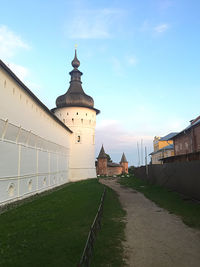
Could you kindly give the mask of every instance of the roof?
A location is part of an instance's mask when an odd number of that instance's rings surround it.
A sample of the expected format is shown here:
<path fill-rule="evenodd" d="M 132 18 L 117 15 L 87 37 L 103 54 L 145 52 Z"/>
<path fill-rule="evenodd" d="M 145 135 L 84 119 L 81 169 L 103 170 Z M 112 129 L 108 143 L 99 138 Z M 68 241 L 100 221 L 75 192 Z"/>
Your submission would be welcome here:
<path fill-rule="evenodd" d="M 149 155 L 153 155 L 158 153 L 159 152 L 169 150 L 173 150 L 174 149 L 174 145 L 172 144 L 169 145 L 164 147 L 160 149 L 149 154 Z"/>
<path fill-rule="evenodd" d="M 121 167 L 121 165 L 117 163 L 112 162 L 108 162 L 107 165 L 109 167 Z"/>
<path fill-rule="evenodd" d="M 65 94 L 59 96 L 56 100 L 56 106 L 57 108 L 70 107 L 85 107 L 93 110 L 97 113 L 96 114 L 100 113 L 100 111 L 94 108 L 94 102 L 93 98 L 85 93 L 82 87 L 81 77 L 83 73 L 78 70 L 79 65 L 80 67 L 80 61 L 77 59 L 76 50 L 75 48 L 75 56 L 72 62 L 72 67 L 74 68 L 69 74 L 71 75 L 71 79 L 69 88 Z M 53 112 L 56 108 L 52 110 Z"/>
<path fill-rule="evenodd" d="M 102 146 L 100 152 L 97 158 L 97 159 L 102 158 L 107 158 L 107 156 L 104 150 L 103 144 Z"/>
<path fill-rule="evenodd" d="M 160 138 L 159 141 L 166 141 L 171 140 L 176 134 L 177 136 L 177 132 L 174 132 L 170 133 L 165 136 Z"/>
<path fill-rule="evenodd" d="M 174 136 L 173 138 L 175 138 L 179 135 L 185 133 L 187 131 L 188 131 L 194 127 L 195 127 L 200 124 L 200 116 L 197 117 L 197 118 L 191 121 L 191 124 L 181 131 Z"/>
<path fill-rule="evenodd" d="M 126 158 L 124 153 L 123 152 L 122 157 L 120 163 L 127 163 L 128 162 Z"/>
<path fill-rule="evenodd" d="M 53 119 L 64 128 L 69 132 L 72 133 L 72 131 L 61 121 L 41 102 L 33 93 L 20 79 L 16 76 L 4 62 L 0 59 L 0 65 L 5 72 L 9 74 L 21 88 L 30 96 L 39 104 L 44 111 L 48 113 L 52 118 Z"/>

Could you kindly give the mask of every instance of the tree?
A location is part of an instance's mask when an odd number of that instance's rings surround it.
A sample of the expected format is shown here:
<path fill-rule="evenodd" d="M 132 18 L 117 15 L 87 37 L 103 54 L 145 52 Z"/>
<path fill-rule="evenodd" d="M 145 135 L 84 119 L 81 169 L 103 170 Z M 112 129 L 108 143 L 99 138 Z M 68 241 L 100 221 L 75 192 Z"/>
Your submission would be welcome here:
<path fill-rule="evenodd" d="M 110 155 L 106 153 L 107 160 L 108 162 L 112 162 Z"/>

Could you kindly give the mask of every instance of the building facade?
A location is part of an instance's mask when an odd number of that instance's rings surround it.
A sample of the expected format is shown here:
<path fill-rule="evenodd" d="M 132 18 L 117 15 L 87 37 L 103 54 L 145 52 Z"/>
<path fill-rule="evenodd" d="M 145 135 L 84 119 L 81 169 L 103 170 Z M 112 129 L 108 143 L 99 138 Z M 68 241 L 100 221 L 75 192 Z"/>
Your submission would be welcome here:
<path fill-rule="evenodd" d="M 56 108 L 51 111 L 32 93 L 4 63 L 0 59 L 0 205 L 38 193 L 71 181 L 96 177 L 94 145 L 95 139 L 95 133 L 96 115 L 100 112 L 93 107 L 94 103 L 93 99 L 85 94 L 81 86 L 81 82 L 80 77 L 82 73 L 78 69 L 80 64 L 75 53 L 75 57 L 72 63 L 73 69 L 71 73 L 70 87 L 66 94 L 57 99 L 56 104 Z"/>
<path fill-rule="evenodd" d="M 180 132 L 176 134 L 173 138 L 174 144 L 174 152 L 175 152 L 173 157 L 166 158 L 164 161 L 165 163 L 172 162 L 189 161 L 196 160 L 200 160 L 200 116 L 199 116 L 193 120 L 190 121 L 190 125 Z"/>
<path fill-rule="evenodd" d="M 153 164 L 162 164 L 162 159 L 168 157 L 173 156 L 174 154 L 174 150 L 173 139 L 172 141 L 173 136 L 177 134 L 178 133 L 171 133 L 163 137 L 161 137 L 155 136 L 153 142 L 154 151 L 151 154 L 150 152 L 151 158 L 152 165 Z"/>

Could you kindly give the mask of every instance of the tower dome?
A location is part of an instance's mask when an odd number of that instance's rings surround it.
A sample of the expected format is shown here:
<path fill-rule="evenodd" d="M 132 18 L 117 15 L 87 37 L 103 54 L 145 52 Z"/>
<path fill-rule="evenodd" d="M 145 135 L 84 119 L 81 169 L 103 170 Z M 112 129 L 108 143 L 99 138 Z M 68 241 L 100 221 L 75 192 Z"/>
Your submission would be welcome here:
<path fill-rule="evenodd" d="M 81 76 L 83 73 L 78 70 L 79 65 L 80 67 L 80 62 L 77 57 L 76 48 L 75 51 L 75 55 L 73 60 L 71 64 L 74 69 L 69 73 L 71 76 L 70 86 L 67 92 L 56 99 L 56 104 L 57 108 L 70 107 L 86 107 L 92 109 L 96 111 L 97 115 L 100 111 L 94 108 L 94 102 L 93 98 L 86 94 L 85 93 L 82 87 Z"/>

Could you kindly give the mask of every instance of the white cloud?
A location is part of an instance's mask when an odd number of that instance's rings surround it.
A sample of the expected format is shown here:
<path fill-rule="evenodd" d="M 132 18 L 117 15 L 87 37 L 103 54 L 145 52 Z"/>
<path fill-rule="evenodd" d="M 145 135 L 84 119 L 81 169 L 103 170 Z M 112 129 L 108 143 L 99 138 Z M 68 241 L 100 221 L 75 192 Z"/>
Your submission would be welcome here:
<path fill-rule="evenodd" d="M 72 21 L 67 28 L 67 30 L 68 34 L 71 39 L 104 39 L 111 38 L 113 35 L 114 26 L 116 30 L 118 24 L 117 21 L 123 15 L 123 11 L 118 9 L 108 8 L 104 8 L 106 9 L 92 10 L 78 10 L 77 14 L 74 15 Z"/>
<path fill-rule="evenodd" d="M 161 0 L 159 3 L 159 7 L 161 10 L 165 10 L 172 6 L 173 6 L 173 1 L 169 0 Z"/>
<path fill-rule="evenodd" d="M 159 33 L 159 34 L 164 32 L 169 29 L 169 25 L 167 24 L 159 24 L 161 25 L 156 25 L 158 26 L 154 27 L 154 31 L 157 33 Z"/>
<path fill-rule="evenodd" d="M 24 81 L 28 74 L 29 74 L 29 70 L 26 68 L 20 65 L 18 65 L 13 63 L 9 63 L 7 64 L 10 69 L 15 73 L 17 77 L 23 81 Z"/>
<path fill-rule="evenodd" d="M 116 57 L 112 57 L 111 61 L 113 69 L 116 74 L 120 76 L 123 75 L 123 69 L 122 64 L 118 58 Z"/>
<path fill-rule="evenodd" d="M 105 151 L 111 156 L 113 161 L 119 162 L 122 154 L 124 151 L 130 164 L 136 165 L 138 163 L 137 146 L 137 141 L 140 146 L 141 151 L 141 138 L 143 141 L 143 157 L 144 155 L 144 147 L 147 146 L 149 154 L 152 150 L 152 144 L 153 136 L 143 135 L 138 135 L 134 130 L 128 131 L 123 126 L 121 122 L 117 120 L 103 120 L 97 124 L 96 133 L 96 154 L 97 156 L 103 143 Z M 144 158 L 143 161 L 144 163 Z"/>
<path fill-rule="evenodd" d="M 23 41 L 21 37 L 12 31 L 6 26 L 5 25 L 1 25 L 0 28 L 0 58 L 4 59 L 4 60 L 11 57 L 16 53 L 18 49 L 30 49 L 30 46 L 24 41 Z"/>
<path fill-rule="evenodd" d="M 127 58 L 129 65 L 135 66 L 137 63 L 138 62 L 135 56 L 131 55 L 127 57 Z"/>

